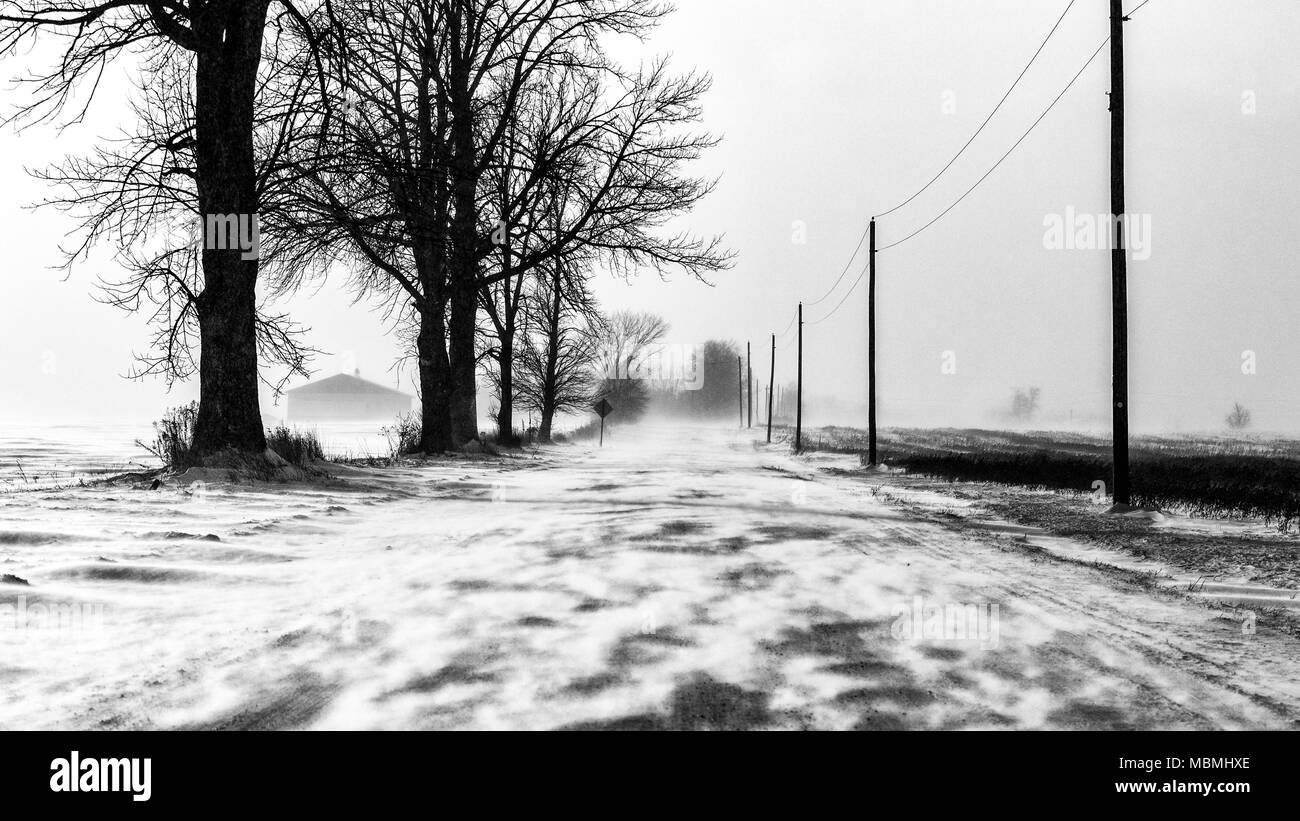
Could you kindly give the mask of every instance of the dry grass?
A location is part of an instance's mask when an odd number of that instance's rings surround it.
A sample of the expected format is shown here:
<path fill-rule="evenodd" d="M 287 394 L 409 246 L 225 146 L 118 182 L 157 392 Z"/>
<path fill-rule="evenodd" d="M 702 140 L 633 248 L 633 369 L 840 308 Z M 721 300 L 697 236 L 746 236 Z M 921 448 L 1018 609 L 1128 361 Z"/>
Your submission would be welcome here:
<path fill-rule="evenodd" d="M 1131 475 L 1135 504 L 1205 516 L 1260 518 L 1286 531 L 1300 519 L 1300 442 L 1262 437 L 1135 437 L 1131 445 Z M 953 481 L 980 481 L 1091 492 L 1096 481 L 1111 483 L 1111 444 L 1107 438 L 1075 433 L 972 430 L 887 429 L 878 438 L 879 459 L 887 465 Z M 864 430 L 831 427 L 808 432 L 803 438 L 803 450 L 861 454 L 868 449 Z"/>
<path fill-rule="evenodd" d="M 325 461 L 325 456 L 322 446 L 315 431 L 302 431 L 281 426 L 267 430 L 267 445 L 274 452 L 293 465 L 303 466 L 315 461 Z"/>
<path fill-rule="evenodd" d="M 149 444 L 137 440 L 136 444 L 150 452 L 168 469 L 180 471 L 190 468 L 210 465 L 214 461 L 212 457 L 201 459 L 194 452 L 193 443 L 199 403 L 192 402 L 186 405 L 166 410 L 162 420 L 154 423 L 155 439 Z M 281 425 L 266 431 L 267 447 L 292 465 L 305 466 L 317 461 L 325 461 L 325 454 L 315 431 L 302 431 Z M 224 464 L 233 460 L 242 464 L 252 457 L 224 454 L 219 461 Z"/>

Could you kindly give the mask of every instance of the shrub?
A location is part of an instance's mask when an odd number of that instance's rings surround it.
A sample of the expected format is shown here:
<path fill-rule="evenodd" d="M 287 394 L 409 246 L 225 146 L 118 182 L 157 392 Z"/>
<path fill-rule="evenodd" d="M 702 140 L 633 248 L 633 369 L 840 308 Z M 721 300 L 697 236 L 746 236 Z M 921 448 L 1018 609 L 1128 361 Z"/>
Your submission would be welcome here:
<path fill-rule="evenodd" d="M 509 442 L 502 443 L 499 431 L 495 429 L 480 431 L 478 439 L 483 445 L 491 445 L 499 447 L 524 447 L 535 443 L 535 432 L 515 427 Z"/>
<path fill-rule="evenodd" d="M 600 434 L 601 426 L 601 421 L 597 419 L 585 424 L 565 434 L 563 440 L 558 436 L 554 437 L 557 441 L 579 441 L 598 438 Z"/>
<path fill-rule="evenodd" d="M 1010 413 L 1012 418 L 1023 421 L 1031 420 L 1037 412 L 1040 402 L 1040 390 L 1037 386 L 1026 389 L 1015 389 Z"/>
<path fill-rule="evenodd" d="M 183 469 L 193 466 L 197 463 L 193 450 L 194 431 L 199 409 L 198 402 L 192 402 L 187 405 L 169 409 L 165 413 L 163 419 L 154 423 L 155 437 L 152 445 L 137 440 L 136 444 L 150 452 L 168 468 Z"/>
<path fill-rule="evenodd" d="M 268 447 L 291 464 L 302 466 L 313 461 L 323 461 L 325 457 L 322 446 L 315 431 L 291 430 L 282 424 L 274 428 L 269 428 L 266 435 Z"/>
<path fill-rule="evenodd" d="M 393 425 L 383 427 L 380 432 L 387 439 L 391 458 L 418 453 L 418 449 L 422 436 L 422 427 L 420 417 L 413 412 L 399 416 Z"/>

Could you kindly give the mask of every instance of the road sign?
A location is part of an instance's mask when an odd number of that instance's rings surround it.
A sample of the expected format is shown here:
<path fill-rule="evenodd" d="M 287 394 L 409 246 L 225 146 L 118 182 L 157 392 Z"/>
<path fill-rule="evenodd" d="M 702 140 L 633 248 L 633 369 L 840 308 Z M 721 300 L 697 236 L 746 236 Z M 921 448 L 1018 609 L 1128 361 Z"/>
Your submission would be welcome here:
<path fill-rule="evenodd" d="M 600 446 L 603 446 L 603 441 L 604 421 L 607 415 L 613 410 L 613 406 L 603 397 L 593 406 L 593 410 L 599 415 L 601 421 L 600 434 Z"/>

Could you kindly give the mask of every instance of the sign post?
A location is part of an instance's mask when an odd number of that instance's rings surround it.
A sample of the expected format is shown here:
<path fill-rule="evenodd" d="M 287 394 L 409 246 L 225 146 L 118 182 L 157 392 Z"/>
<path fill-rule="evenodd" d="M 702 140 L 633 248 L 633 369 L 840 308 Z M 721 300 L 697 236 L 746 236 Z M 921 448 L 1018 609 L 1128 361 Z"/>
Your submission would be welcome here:
<path fill-rule="evenodd" d="M 602 398 L 592 407 L 599 416 L 601 421 L 600 434 L 600 446 L 603 447 L 603 437 L 605 417 L 614 409 L 605 398 Z"/>

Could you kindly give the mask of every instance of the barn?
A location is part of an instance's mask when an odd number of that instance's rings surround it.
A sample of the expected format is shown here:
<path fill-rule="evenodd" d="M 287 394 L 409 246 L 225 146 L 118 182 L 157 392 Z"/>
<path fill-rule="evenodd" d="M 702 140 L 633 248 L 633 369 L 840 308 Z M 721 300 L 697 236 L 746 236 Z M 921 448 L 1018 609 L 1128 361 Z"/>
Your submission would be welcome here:
<path fill-rule="evenodd" d="M 286 418 L 292 422 L 315 421 L 356 421 L 391 420 L 412 410 L 413 397 L 394 389 L 360 378 L 358 370 L 353 375 L 339 374 L 286 391 Z"/>

